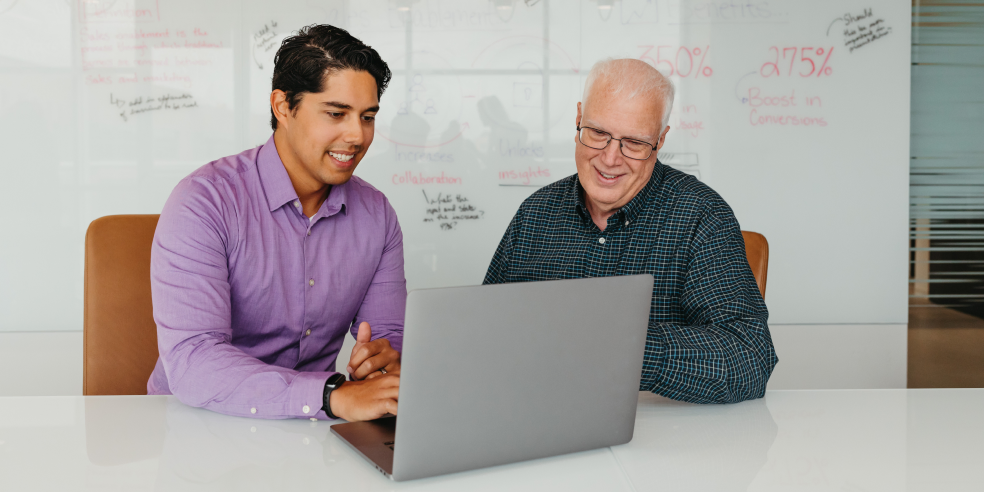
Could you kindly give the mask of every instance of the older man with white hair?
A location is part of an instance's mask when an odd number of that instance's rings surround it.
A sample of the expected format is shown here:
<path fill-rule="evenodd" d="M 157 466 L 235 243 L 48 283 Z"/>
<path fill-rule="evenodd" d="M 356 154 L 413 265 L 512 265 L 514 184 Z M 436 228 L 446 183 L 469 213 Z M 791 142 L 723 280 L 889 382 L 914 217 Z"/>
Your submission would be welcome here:
<path fill-rule="evenodd" d="M 768 312 L 747 262 L 740 227 L 731 209 L 717 193 L 693 177 L 661 164 L 656 155 L 665 142 L 674 93 L 672 82 L 641 60 L 607 60 L 596 63 L 588 76 L 582 102 L 578 103 L 575 159 L 578 173 L 538 190 L 523 203 L 505 232 L 485 277 L 486 284 L 649 273 L 655 279 L 640 389 L 675 399 L 701 403 L 730 403 L 762 397 L 777 359 L 767 324 Z"/>

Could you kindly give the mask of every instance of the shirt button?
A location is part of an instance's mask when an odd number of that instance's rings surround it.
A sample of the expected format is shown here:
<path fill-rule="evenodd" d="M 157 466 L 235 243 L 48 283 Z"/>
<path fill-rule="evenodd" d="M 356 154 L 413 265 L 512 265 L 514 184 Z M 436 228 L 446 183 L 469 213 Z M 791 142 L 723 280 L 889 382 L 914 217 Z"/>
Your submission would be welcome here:
<path fill-rule="evenodd" d="M 310 236 L 311 235 L 311 231 L 309 229 L 307 232 L 307 236 Z"/>
<path fill-rule="evenodd" d="M 304 405 L 302 408 L 302 410 L 304 414 L 308 414 L 310 412 L 310 408 L 308 405 Z"/>
<path fill-rule="evenodd" d="M 309 285 L 312 286 L 314 286 L 315 282 L 314 279 L 310 279 L 309 281 Z"/>
<path fill-rule="evenodd" d="M 630 221 L 628 220 L 625 221 L 625 226 L 628 226 L 630 223 Z"/>
<path fill-rule="evenodd" d="M 309 329 L 307 329 L 305 333 L 306 336 L 310 336 L 311 334 L 311 330 Z"/>
<path fill-rule="evenodd" d="M 295 200 L 294 202 L 294 206 L 299 208 L 301 206 L 299 200 Z"/>
<path fill-rule="evenodd" d="M 256 410 L 257 411 L 255 407 L 253 409 L 252 407 L 250 411 L 251 413 L 252 414 L 256 414 Z"/>
<path fill-rule="evenodd" d="M 606 240 L 604 237 L 600 237 L 598 241 L 601 244 L 605 244 Z"/>

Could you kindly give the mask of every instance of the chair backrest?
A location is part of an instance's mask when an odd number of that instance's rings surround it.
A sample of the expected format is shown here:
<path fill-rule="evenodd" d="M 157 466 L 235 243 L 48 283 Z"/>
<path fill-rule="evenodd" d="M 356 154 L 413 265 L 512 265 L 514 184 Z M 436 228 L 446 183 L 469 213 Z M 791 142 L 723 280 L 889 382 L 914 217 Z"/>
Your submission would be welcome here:
<path fill-rule="evenodd" d="M 769 247 L 766 238 L 761 234 L 749 231 L 742 231 L 747 259 L 759 289 L 763 298 L 765 297 L 769 255 Z"/>
<path fill-rule="evenodd" d="M 83 395 L 146 395 L 146 385 L 158 357 L 156 325 L 153 318 L 150 277 L 150 257 L 153 238 L 159 215 L 118 215 L 99 218 L 90 224 L 85 238 L 84 342 Z"/>

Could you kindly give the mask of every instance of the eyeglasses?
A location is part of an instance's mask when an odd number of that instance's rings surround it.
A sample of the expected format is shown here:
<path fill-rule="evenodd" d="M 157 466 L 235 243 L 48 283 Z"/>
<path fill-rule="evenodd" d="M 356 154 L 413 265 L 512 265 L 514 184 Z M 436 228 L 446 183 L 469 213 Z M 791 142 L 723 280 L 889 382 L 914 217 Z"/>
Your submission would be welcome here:
<path fill-rule="evenodd" d="M 593 149 L 600 150 L 605 149 L 612 140 L 619 140 L 621 153 L 626 157 L 635 160 L 647 160 L 652 154 L 656 147 L 647 142 L 628 138 L 616 139 L 610 134 L 606 132 L 592 128 L 578 126 L 578 139 L 581 144 Z"/>

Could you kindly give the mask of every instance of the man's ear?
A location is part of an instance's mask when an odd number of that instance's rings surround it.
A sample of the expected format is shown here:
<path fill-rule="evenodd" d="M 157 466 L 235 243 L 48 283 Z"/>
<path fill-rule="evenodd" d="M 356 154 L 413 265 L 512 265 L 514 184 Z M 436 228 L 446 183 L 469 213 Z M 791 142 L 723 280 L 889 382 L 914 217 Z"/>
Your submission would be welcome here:
<path fill-rule="evenodd" d="M 286 93 L 279 89 L 278 89 L 271 92 L 270 99 L 271 108 L 275 117 L 278 122 L 278 128 L 282 127 L 285 128 L 289 127 L 288 120 L 288 115 L 290 111 Z"/>
<path fill-rule="evenodd" d="M 580 127 L 580 122 L 582 118 L 581 110 L 582 104 L 583 103 L 579 102 L 578 101 L 577 106 L 576 126 Z"/>
<path fill-rule="evenodd" d="M 662 147 L 665 142 L 665 138 L 671 126 L 667 125 L 660 136 L 659 140 L 657 144 L 657 152 Z"/>

